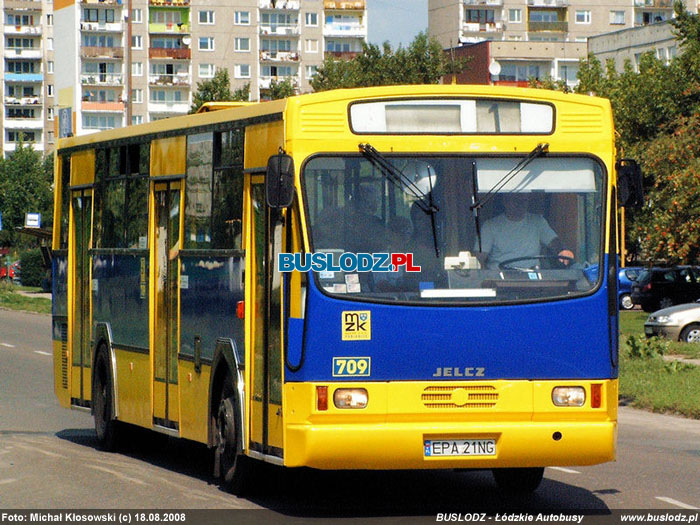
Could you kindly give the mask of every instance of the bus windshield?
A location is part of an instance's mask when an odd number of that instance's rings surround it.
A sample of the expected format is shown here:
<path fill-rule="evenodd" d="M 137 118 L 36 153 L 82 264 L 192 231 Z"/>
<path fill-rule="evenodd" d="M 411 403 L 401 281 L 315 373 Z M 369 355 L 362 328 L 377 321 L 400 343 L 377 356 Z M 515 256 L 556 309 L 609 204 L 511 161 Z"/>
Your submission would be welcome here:
<path fill-rule="evenodd" d="M 328 294 L 346 298 L 388 302 L 451 303 L 488 303 L 534 301 L 587 294 L 596 288 L 602 273 L 597 269 L 602 259 L 604 169 L 593 157 L 552 155 L 536 158 L 521 168 L 523 156 L 470 156 L 460 155 L 422 156 L 390 155 L 383 157 L 400 177 L 392 176 L 379 164 L 362 155 L 318 155 L 306 162 L 302 174 L 312 251 L 330 253 L 335 267 L 315 272 L 318 285 Z M 411 271 L 410 264 L 398 266 L 395 271 L 378 271 L 382 253 L 412 254 L 409 262 L 421 271 Z M 372 254 L 374 272 L 339 264 L 346 254 Z"/>

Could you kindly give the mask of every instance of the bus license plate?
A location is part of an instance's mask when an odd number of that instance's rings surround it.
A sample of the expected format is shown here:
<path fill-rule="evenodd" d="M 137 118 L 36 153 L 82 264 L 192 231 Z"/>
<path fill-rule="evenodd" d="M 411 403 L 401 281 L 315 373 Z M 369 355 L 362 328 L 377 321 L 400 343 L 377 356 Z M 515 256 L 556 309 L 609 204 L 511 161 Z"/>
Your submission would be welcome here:
<path fill-rule="evenodd" d="M 469 439 L 453 440 L 448 439 L 444 440 L 424 440 L 424 457 L 465 456 L 496 456 L 496 443 L 494 439 Z"/>

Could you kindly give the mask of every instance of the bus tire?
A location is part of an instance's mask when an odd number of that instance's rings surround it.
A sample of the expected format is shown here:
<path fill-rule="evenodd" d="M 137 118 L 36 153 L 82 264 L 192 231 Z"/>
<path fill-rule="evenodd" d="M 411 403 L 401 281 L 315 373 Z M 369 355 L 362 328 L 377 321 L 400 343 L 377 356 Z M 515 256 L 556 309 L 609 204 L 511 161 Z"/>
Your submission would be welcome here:
<path fill-rule="evenodd" d="M 240 496 L 251 491 L 251 467 L 249 458 L 244 455 L 241 439 L 241 419 L 237 393 L 232 383 L 231 376 L 227 376 L 223 383 L 219 405 L 216 414 L 215 425 L 215 471 L 221 478 L 222 486 L 232 493 Z"/>
<path fill-rule="evenodd" d="M 525 495 L 534 492 L 539 486 L 543 478 L 544 471 L 544 467 L 537 467 L 533 468 L 508 468 L 492 469 L 493 476 L 500 490 L 511 495 Z"/>
<path fill-rule="evenodd" d="M 118 449 L 119 422 L 114 419 L 113 400 L 113 383 L 107 355 L 105 347 L 101 345 L 96 358 L 93 372 L 94 376 L 92 398 L 93 413 L 98 444 L 102 450 L 112 452 Z"/>

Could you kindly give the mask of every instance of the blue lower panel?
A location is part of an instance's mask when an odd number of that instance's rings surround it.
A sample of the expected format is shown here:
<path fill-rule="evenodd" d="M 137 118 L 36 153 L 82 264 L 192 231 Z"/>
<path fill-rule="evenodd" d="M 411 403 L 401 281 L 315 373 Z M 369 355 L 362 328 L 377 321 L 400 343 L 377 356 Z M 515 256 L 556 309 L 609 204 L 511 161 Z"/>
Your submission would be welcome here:
<path fill-rule="evenodd" d="M 238 302 L 244 300 L 242 285 L 244 259 L 240 257 L 207 257 L 183 256 L 181 262 L 181 340 L 180 353 L 193 356 L 195 336 L 201 338 L 202 358 L 212 359 L 217 337 L 232 338 L 236 343 L 238 352 L 243 352 L 243 321 L 236 316 L 236 307 Z"/>

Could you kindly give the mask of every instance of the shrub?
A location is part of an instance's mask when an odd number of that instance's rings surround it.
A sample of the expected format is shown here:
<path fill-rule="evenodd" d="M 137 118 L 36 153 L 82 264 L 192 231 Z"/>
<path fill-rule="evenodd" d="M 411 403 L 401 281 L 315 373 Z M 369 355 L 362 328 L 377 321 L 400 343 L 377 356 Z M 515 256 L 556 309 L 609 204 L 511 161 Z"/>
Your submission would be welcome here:
<path fill-rule="evenodd" d="M 23 253 L 20 258 L 20 264 L 21 268 L 20 273 L 20 277 L 21 283 L 25 286 L 42 286 L 42 283 L 46 277 L 46 270 L 41 252 L 39 249 L 32 249 Z"/>

